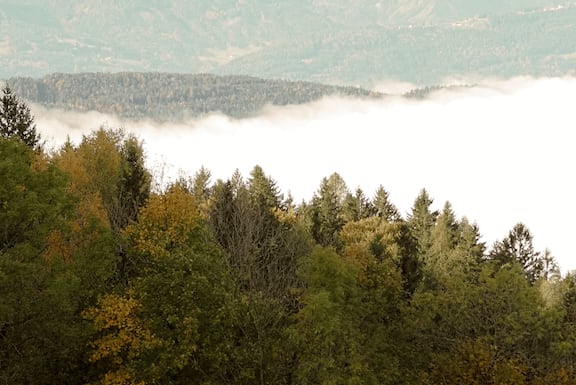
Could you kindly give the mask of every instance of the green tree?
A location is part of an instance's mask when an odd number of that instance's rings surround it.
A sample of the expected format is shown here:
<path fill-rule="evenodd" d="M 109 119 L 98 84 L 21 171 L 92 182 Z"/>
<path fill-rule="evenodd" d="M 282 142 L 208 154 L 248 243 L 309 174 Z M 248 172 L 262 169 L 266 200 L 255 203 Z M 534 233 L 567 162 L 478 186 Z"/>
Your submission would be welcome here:
<path fill-rule="evenodd" d="M 404 239 L 407 230 L 404 223 L 398 222 L 391 223 L 380 217 L 371 217 L 355 222 L 348 222 L 341 231 L 341 238 L 343 243 L 342 258 L 356 267 L 359 301 L 358 308 L 354 310 L 358 315 L 360 328 L 359 338 L 362 348 L 359 353 L 367 371 L 363 378 L 366 383 L 390 384 L 398 381 L 400 364 L 399 351 L 404 348 L 404 341 L 398 337 L 400 329 L 404 329 L 401 309 L 406 305 L 406 301 L 412 295 L 414 286 L 410 280 L 414 278 L 411 271 L 406 271 L 407 260 L 414 256 L 405 248 Z"/>
<path fill-rule="evenodd" d="M 16 138 L 32 148 L 36 148 L 39 144 L 40 140 L 40 136 L 37 132 L 33 116 L 31 115 L 30 108 L 14 94 L 9 86 L 5 85 L 2 90 L 3 95 L 0 101 L 0 137 L 7 138 Z"/>
<path fill-rule="evenodd" d="M 257 165 L 251 171 L 247 186 L 249 194 L 253 202 L 264 209 L 269 211 L 270 210 L 282 209 L 282 203 L 283 197 L 275 181 L 270 177 L 266 175 L 261 167 Z"/>
<path fill-rule="evenodd" d="M 372 205 L 375 207 L 376 215 L 381 217 L 388 221 L 400 221 L 402 217 L 399 211 L 395 205 L 390 201 L 389 197 L 389 193 L 381 184 L 377 189 L 375 195 L 372 200 Z"/>
<path fill-rule="evenodd" d="M 308 214 L 310 217 L 311 233 L 315 241 L 322 246 L 331 246 L 337 249 L 340 247 L 339 232 L 346 222 L 343 216 L 343 206 L 349 191 L 342 177 L 339 174 L 335 173 L 328 178 L 323 178 L 319 188 L 312 199 Z"/>
<path fill-rule="evenodd" d="M 550 367 L 550 358 L 560 331 L 557 311 L 546 307 L 538 288 L 528 283 L 519 264 L 513 264 L 509 269 L 496 269 L 492 264 L 484 264 L 475 281 L 471 281 L 457 274 L 450 280 L 446 280 L 442 288 L 434 291 L 418 291 L 412 300 L 407 323 L 412 328 L 414 341 L 425 358 L 421 363 L 423 372 L 432 373 L 437 369 L 442 368 L 436 381 L 427 383 L 441 383 L 440 378 L 449 378 L 456 372 L 467 373 L 466 366 L 474 366 L 480 370 L 475 376 L 487 370 L 492 378 L 501 374 L 495 368 L 501 365 L 507 366 L 510 362 L 523 374 L 541 372 Z M 468 356 L 472 351 L 461 351 L 462 345 L 479 343 L 478 354 L 484 350 L 480 345 L 496 354 L 486 362 L 457 363 L 460 359 L 471 360 L 481 359 L 481 356 Z M 469 379 L 470 383 L 489 383 L 475 377 Z M 452 368 L 454 364 L 461 365 L 458 369 Z"/>
<path fill-rule="evenodd" d="M 199 203 L 204 217 L 207 217 L 209 213 L 209 209 L 210 201 L 212 196 L 211 181 L 211 172 L 206 168 L 202 166 L 198 171 L 196 171 L 190 182 L 191 187 L 190 188 L 192 195 L 196 198 Z"/>
<path fill-rule="evenodd" d="M 106 295 L 84 314 L 92 322 L 97 332 L 94 337 L 90 357 L 100 383 L 113 383 L 111 379 L 147 383 L 187 384 L 193 379 L 199 383 L 228 383 L 235 373 L 231 358 L 230 346 L 235 343 L 232 328 L 231 296 L 234 292 L 223 256 L 210 235 L 197 201 L 192 194 L 177 185 L 167 189 L 167 193 L 151 195 L 147 206 L 141 210 L 138 222 L 133 222 L 125 229 L 126 251 L 133 265 L 126 290 Z"/>
<path fill-rule="evenodd" d="M 345 222 L 357 221 L 361 219 L 367 218 L 374 215 L 376 210 L 370 201 L 365 195 L 361 188 L 357 188 L 354 195 L 352 193 L 348 193 L 343 203 L 343 211 L 342 215 Z"/>
<path fill-rule="evenodd" d="M 541 277 L 546 280 L 553 281 L 559 281 L 561 277 L 560 267 L 555 258 L 549 249 L 545 249 L 541 256 L 541 260 L 542 268 Z"/>
<path fill-rule="evenodd" d="M 300 270 L 307 287 L 302 299 L 302 310 L 295 316 L 296 322 L 291 331 L 292 338 L 297 347 L 297 358 L 294 373 L 296 384 L 351 384 L 364 383 L 365 367 L 362 356 L 361 334 L 357 325 L 361 318 L 360 294 L 357 279 L 357 271 L 354 266 L 336 254 L 333 250 L 317 247 L 308 258 L 303 259 Z"/>
<path fill-rule="evenodd" d="M 63 257 L 50 257 L 47 253 L 48 238 L 55 231 L 63 230 L 66 218 L 72 214 L 70 198 L 66 192 L 66 178 L 44 154 L 35 151 L 20 141 L 0 137 L 0 241 L 0 383 L 40 384 L 74 384 L 82 381 L 81 373 L 83 342 L 82 325 L 78 318 L 80 299 L 77 295 L 80 289 L 80 280 Z"/>
<path fill-rule="evenodd" d="M 542 276 L 543 267 L 540 253 L 534 250 L 533 241 L 533 237 L 529 229 L 523 223 L 517 223 L 510 231 L 508 235 L 501 241 L 496 242 L 489 254 L 489 258 L 495 262 L 499 267 L 508 266 L 514 263 L 518 263 L 524 271 L 527 280 L 533 284 Z"/>
<path fill-rule="evenodd" d="M 479 228 L 476 223 L 470 223 L 466 217 L 464 217 L 459 221 L 459 226 L 457 244 L 456 248 L 461 251 L 469 255 L 475 263 L 479 263 L 485 258 L 486 247 L 484 242 L 481 242 L 481 236 Z"/>
<path fill-rule="evenodd" d="M 2 182 L 0 186 L 0 253 L 9 253 L 19 260 L 37 260 L 42 254 L 46 238 L 51 230 L 58 227 L 62 222 L 70 208 L 65 189 L 66 177 L 42 154 L 35 153 L 27 146 L 9 139 L 0 138 L 0 178 Z"/>
<path fill-rule="evenodd" d="M 446 202 L 441 213 L 437 217 L 436 222 L 430 233 L 430 246 L 427 252 L 423 256 L 424 281 L 428 284 L 434 284 L 434 282 L 450 275 L 453 268 L 457 267 L 458 262 L 452 260 L 452 255 L 458 241 L 458 237 L 459 225 L 450 203 Z"/>
<path fill-rule="evenodd" d="M 439 212 L 430 210 L 433 200 L 425 189 L 422 189 L 414 202 L 411 212 L 408 216 L 407 222 L 412 236 L 417 242 L 418 253 L 417 253 L 419 260 L 424 264 L 426 260 L 432 243 L 432 231 L 435 225 Z"/>
<path fill-rule="evenodd" d="M 151 184 L 151 174 L 146 168 L 142 142 L 132 135 L 128 135 L 127 137 L 123 138 L 119 146 L 121 159 L 120 168 L 120 174 L 118 184 L 118 209 L 121 213 L 118 216 L 118 228 L 124 228 L 132 221 L 136 221 L 138 217 L 138 212 L 146 203 L 150 194 Z"/>
<path fill-rule="evenodd" d="M 132 135 L 127 135 L 122 129 L 111 129 L 101 128 L 83 137 L 78 147 L 68 142 L 61 150 L 57 157 L 60 167 L 71 175 L 71 190 L 82 198 L 92 200 L 91 206 L 100 206 L 104 209 L 109 225 L 117 234 L 131 222 L 137 220 L 138 210 L 144 206 L 150 193 L 151 176 L 144 164 L 145 160 L 142 142 Z"/>

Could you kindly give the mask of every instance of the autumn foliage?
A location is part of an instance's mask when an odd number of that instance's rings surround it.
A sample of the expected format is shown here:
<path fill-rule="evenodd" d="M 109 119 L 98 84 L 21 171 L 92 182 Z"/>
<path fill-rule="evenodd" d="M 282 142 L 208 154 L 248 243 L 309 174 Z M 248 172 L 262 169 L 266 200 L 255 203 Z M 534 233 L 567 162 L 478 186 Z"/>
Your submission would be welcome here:
<path fill-rule="evenodd" d="M 352 193 L 337 173 L 323 179 L 311 200 L 296 204 L 278 189 L 274 180 L 257 165 L 246 180 L 237 170 L 228 180 L 211 181 L 209 171 L 203 168 L 194 176 L 152 189 L 151 174 L 145 169 L 142 142 L 120 130 L 102 128 L 49 154 L 13 138 L 0 139 L 0 384 L 128 385 L 161 384 L 256 384 L 517 385 L 574 385 L 576 376 L 576 277 L 572 274 L 561 275 L 550 251 L 534 251 L 531 232 L 520 223 L 493 246 L 483 244 L 479 227 L 465 218 L 458 218 L 449 203 L 434 211 L 432 197 L 423 189 L 404 219 L 381 185 L 372 199 L 359 189 Z"/>

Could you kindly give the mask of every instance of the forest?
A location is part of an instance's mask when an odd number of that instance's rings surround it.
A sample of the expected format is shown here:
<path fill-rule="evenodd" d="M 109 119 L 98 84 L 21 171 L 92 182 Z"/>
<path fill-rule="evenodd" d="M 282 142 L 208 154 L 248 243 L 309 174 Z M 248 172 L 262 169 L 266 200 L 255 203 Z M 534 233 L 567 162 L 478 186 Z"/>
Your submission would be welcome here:
<path fill-rule="evenodd" d="M 12 78 L 7 81 L 14 92 L 27 101 L 37 103 L 48 108 L 56 108 L 83 112 L 95 110 L 104 113 L 116 115 L 124 119 L 137 120 L 149 119 L 160 122 L 185 120 L 210 113 L 219 113 L 236 118 L 251 116 L 267 106 L 272 105 L 278 106 L 303 104 L 329 96 L 336 96 L 372 98 L 382 97 L 382 94 L 354 87 L 341 87 L 309 82 L 262 79 L 248 76 L 220 76 L 208 74 L 148 73 L 114 73 L 52 74 L 39 79 L 27 78 Z"/>
<path fill-rule="evenodd" d="M 6 86 L 0 101 L 0 371 L 0 384 L 124 385 L 165 384 L 263 384 L 516 385 L 576 385 L 576 275 L 563 275 L 549 250 L 534 250 L 531 231 L 520 222 L 492 246 L 482 243 L 479 226 L 455 214 L 448 201 L 439 212 L 431 209 L 433 198 L 422 188 L 407 216 L 398 212 L 383 184 L 371 197 L 360 189 L 351 190 L 337 173 L 324 177 L 310 199 L 298 203 L 281 192 L 272 177 L 256 164 L 248 176 L 235 172 L 227 180 L 214 180 L 204 167 L 165 186 L 157 183 L 146 168 L 142 140 L 117 128 L 101 128 L 55 150 L 45 150 L 27 105 Z"/>

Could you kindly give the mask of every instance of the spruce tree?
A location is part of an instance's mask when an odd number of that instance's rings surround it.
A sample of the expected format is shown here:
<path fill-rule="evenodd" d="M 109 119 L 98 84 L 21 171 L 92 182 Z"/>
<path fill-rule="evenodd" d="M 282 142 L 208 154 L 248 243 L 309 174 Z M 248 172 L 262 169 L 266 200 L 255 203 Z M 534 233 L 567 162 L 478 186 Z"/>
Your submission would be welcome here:
<path fill-rule="evenodd" d="M 375 195 L 372 201 L 372 205 L 374 206 L 377 216 L 384 218 L 386 221 L 393 222 L 401 221 L 402 217 L 399 211 L 395 205 L 390 201 L 389 197 L 389 193 L 381 184 L 376 191 Z"/>
<path fill-rule="evenodd" d="M 543 269 L 542 259 L 539 252 L 535 251 L 533 245 L 533 237 L 529 229 L 522 223 L 517 223 L 504 239 L 495 243 L 489 257 L 500 267 L 517 263 L 521 266 L 528 281 L 533 284 L 541 277 Z"/>
<path fill-rule="evenodd" d="M 421 260 L 427 254 L 431 246 L 432 238 L 432 231 L 439 213 L 435 211 L 430 210 L 433 200 L 425 189 L 422 189 L 414 202 L 411 213 L 408 216 L 408 224 L 412 235 L 416 240 L 418 244 L 418 253 Z"/>
<path fill-rule="evenodd" d="M 39 144 L 40 140 L 40 136 L 37 132 L 33 117 L 28 106 L 15 95 L 13 93 L 10 87 L 7 84 L 2 90 L 3 94 L 0 100 L 0 136 L 4 138 L 16 138 L 20 140 L 28 146 L 35 149 Z"/>
<path fill-rule="evenodd" d="M 345 223 L 345 219 L 343 216 L 343 210 L 346 196 L 350 193 L 342 177 L 338 173 L 334 173 L 328 178 L 323 178 L 318 190 L 314 195 L 311 206 L 311 233 L 315 241 L 322 246 L 331 246 L 337 249 L 340 247 L 339 233 Z"/>

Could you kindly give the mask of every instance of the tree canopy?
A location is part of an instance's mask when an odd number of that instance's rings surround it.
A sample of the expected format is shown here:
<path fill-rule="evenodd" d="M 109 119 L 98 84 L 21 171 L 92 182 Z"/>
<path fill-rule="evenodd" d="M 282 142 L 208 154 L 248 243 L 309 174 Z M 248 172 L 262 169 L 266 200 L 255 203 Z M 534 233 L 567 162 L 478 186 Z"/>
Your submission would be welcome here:
<path fill-rule="evenodd" d="M 139 138 L 119 130 L 101 128 L 50 153 L 12 137 L 0 138 L 0 384 L 141 384 L 289 384 L 367 384 L 410 385 L 484 384 L 572 385 L 576 383 L 576 279 L 573 273 L 562 276 L 550 250 L 535 251 L 532 232 L 520 222 L 487 251 L 478 226 L 457 214 L 448 201 L 436 211 L 431 194 L 423 188 L 406 219 L 402 217 L 382 185 L 371 199 L 359 188 L 352 192 L 337 172 L 323 179 L 311 199 L 297 205 L 283 195 L 273 178 L 256 165 L 246 179 L 238 170 L 227 179 L 214 181 L 206 168 L 155 191 Z"/>

